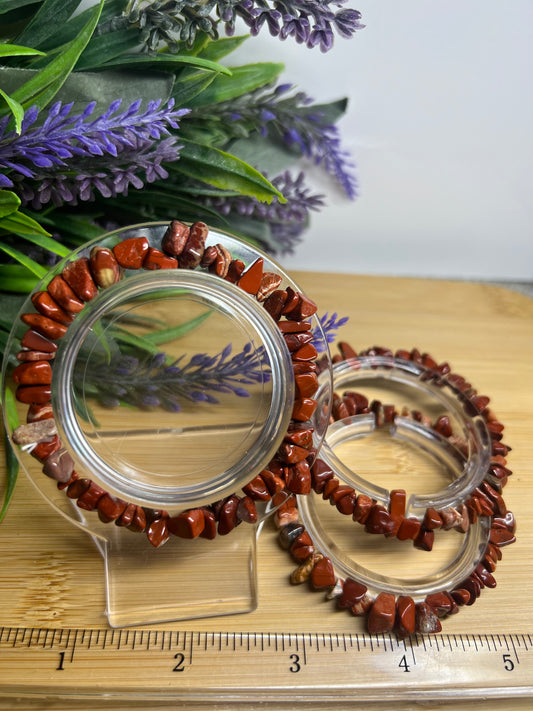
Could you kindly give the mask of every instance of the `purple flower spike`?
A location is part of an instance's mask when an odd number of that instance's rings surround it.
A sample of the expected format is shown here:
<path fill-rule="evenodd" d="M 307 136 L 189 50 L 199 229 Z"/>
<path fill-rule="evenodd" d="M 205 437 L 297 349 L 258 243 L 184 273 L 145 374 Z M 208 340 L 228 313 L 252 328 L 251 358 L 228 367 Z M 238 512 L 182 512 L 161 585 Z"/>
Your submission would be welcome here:
<path fill-rule="evenodd" d="M 93 199 L 95 189 L 106 197 L 127 193 L 130 184 L 138 188 L 144 186 L 139 174 L 143 170 L 147 183 L 168 176 L 161 163 L 176 161 L 180 153 L 176 137 L 170 137 L 170 130 L 179 128 L 178 119 L 187 114 L 188 109 L 176 110 L 172 99 L 165 108 L 160 108 L 160 102 L 150 102 L 146 110 L 139 114 L 140 100 L 133 102 L 123 113 L 117 113 L 121 102 L 117 100 L 112 102 L 104 114 L 90 121 L 95 106 L 94 102 L 89 103 L 81 114 L 70 116 L 71 104 L 56 103 L 50 108 L 43 124 L 31 130 L 38 117 L 38 109 L 32 106 L 25 114 L 20 135 L 12 131 L 6 133 L 7 122 L 0 125 L 0 186 L 14 186 L 25 203 L 30 203 L 37 209 L 51 200 L 57 205 Z M 31 179 L 21 186 L 21 176 Z"/>
<path fill-rule="evenodd" d="M 271 252 L 292 253 L 307 224 L 310 210 L 319 210 L 323 205 L 323 195 L 312 195 L 304 183 L 304 173 L 299 173 L 294 179 L 288 171 L 270 181 L 283 194 L 288 202 L 282 204 L 275 200 L 268 204 L 260 202 L 252 198 L 240 196 L 233 196 L 214 198 L 203 198 L 205 206 L 213 207 L 223 215 L 236 214 L 255 219 L 268 223 L 275 245 L 270 244 L 265 245 Z"/>

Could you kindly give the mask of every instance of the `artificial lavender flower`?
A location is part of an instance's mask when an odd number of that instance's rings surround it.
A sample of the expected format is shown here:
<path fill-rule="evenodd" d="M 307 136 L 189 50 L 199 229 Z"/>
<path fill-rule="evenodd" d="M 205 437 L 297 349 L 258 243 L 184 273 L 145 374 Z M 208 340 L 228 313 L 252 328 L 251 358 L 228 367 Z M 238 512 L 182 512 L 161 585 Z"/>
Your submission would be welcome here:
<path fill-rule="evenodd" d="M 251 344 L 246 344 L 241 352 L 232 356 L 232 347 L 231 343 L 215 356 L 199 353 L 194 355 L 185 363 L 185 355 L 168 364 L 165 352 L 143 358 L 127 355 L 114 355 L 110 363 L 106 361 L 98 364 L 92 361 L 80 365 L 83 369 L 83 380 L 95 394 L 101 404 L 108 407 L 116 406 L 122 402 L 142 409 L 158 407 L 174 412 L 180 411 L 184 402 L 218 404 L 218 394 L 232 394 L 242 398 L 250 395 L 245 386 L 268 382 L 270 378 L 269 362 L 263 347 L 253 351 Z"/>
<path fill-rule="evenodd" d="M 319 210 L 324 204 L 322 195 L 312 195 L 304 183 L 305 177 L 302 171 L 295 178 L 287 171 L 271 180 L 272 184 L 286 197 L 287 203 L 281 203 L 275 199 L 269 204 L 261 202 L 252 197 L 238 196 L 216 197 L 198 197 L 199 201 L 203 201 L 206 206 L 213 207 L 224 216 L 237 214 L 269 223 L 273 241 L 281 253 L 291 253 L 307 225 L 310 210 Z M 272 251 L 272 243 L 265 246 Z"/>
<path fill-rule="evenodd" d="M 360 23 L 361 13 L 355 10 L 342 8 L 346 0 L 201 0 L 194 1 L 180 0 L 137 0 L 122 17 L 113 18 L 101 27 L 100 32 L 135 26 L 140 30 L 140 41 L 148 51 L 155 51 L 160 43 L 165 43 L 173 51 L 177 50 L 179 42 L 193 43 L 199 30 L 214 39 L 218 38 L 217 25 L 223 21 L 226 34 L 233 35 L 237 18 L 241 18 L 249 28 L 252 35 L 256 35 L 266 26 L 272 36 L 283 38 L 294 37 L 297 42 L 312 47 L 319 45 L 322 52 L 326 52 L 333 46 L 334 30 L 342 37 L 349 38 L 365 26 Z"/>
<path fill-rule="evenodd" d="M 15 188 L 24 204 L 37 209 L 51 202 L 57 207 L 64 204 L 73 205 L 94 200 L 97 193 L 107 198 L 119 195 L 127 196 L 130 186 L 140 189 L 145 185 L 139 174 L 144 173 L 144 181 L 148 183 L 167 178 L 168 173 L 162 164 L 178 160 L 180 147 L 175 144 L 175 138 L 171 137 L 159 142 L 154 142 L 133 138 L 131 149 L 120 149 L 115 157 L 103 156 L 99 158 L 85 159 L 77 168 L 73 167 L 65 171 L 59 170 L 41 173 L 39 180 L 22 180 L 15 178 Z"/>
<path fill-rule="evenodd" d="M 66 203 L 76 204 L 77 199 L 90 199 L 91 190 L 96 187 L 105 196 L 125 193 L 130 184 L 141 188 L 143 183 L 137 174 L 143 170 L 148 183 L 167 175 L 161 163 L 177 160 L 179 152 L 176 136 L 170 136 L 169 128 L 179 129 L 178 119 L 188 113 L 188 109 L 174 110 L 174 103 L 171 99 L 166 107 L 160 108 L 161 101 L 150 101 L 145 111 L 139 112 L 141 100 L 135 101 L 123 113 L 117 113 L 122 100 L 113 101 L 105 113 L 90 121 L 96 102 L 89 103 L 82 113 L 70 117 L 72 104 L 55 103 L 50 109 L 43 124 L 30 130 L 37 120 L 39 109 L 33 105 L 25 114 L 20 135 L 12 131 L 6 133 L 9 117 L 0 120 L 0 179 L 5 186 L 16 187 L 24 200 L 38 207 L 53 199 L 56 204 Z M 26 180 L 35 181 L 35 185 L 27 184 Z"/>
<path fill-rule="evenodd" d="M 278 137 L 287 146 L 324 167 L 326 171 L 336 179 L 350 199 L 355 199 L 357 195 L 357 182 L 354 172 L 354 165 L 348 152 L 342 149 L 338 128 L 327 117 L 322 108 L 313 106 L 313 100 L 303 92 L 291 93 L 292 85 L 285 84 L 275 87 L 261 88 L 231 101 L 210 106 L 210 111 L 224 122 L 225 129 L 236 136 L 247 135 L 255 130 L 266 136 Z M 201 118 L 197 110 L 193 110 L 190 117 L 197 122 Z"/>
<path fill-rule="evenodd" d="M 334 342 L 337 337 L 337 331 L 348 322 L 349 317 L 338 318 L 336 311 L 330 317 L 327 311 L 320 319 L 322 330 L 326 338 L 327 345 Z M 326 348 L 319 330 L 318 327 L 313 330 L 313 343 L 318 353 L 319 352 L 324 352 Z"/>

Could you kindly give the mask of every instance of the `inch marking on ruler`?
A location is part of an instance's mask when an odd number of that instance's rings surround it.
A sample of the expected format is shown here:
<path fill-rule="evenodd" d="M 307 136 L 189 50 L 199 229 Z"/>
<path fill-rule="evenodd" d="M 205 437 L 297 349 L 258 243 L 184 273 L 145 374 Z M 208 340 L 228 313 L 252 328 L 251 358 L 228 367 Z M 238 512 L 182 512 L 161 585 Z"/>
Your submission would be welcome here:
<path fill-rule="evenodd" d="M 252 701 L 317 701 L 389 699 L 450 699 L 483 696 L 495 697 L 533 696 L 533 643 L 531 634 L 415 635 L 404 640 L 389 634 L 375 636 L 345 633 L 318 633 L 184 632 L 164 630 L 59 629 L 0 627 L 0 695 L 51 695 L 70 697 L 84 697 L 100 693 L 124 698 L 197 699 L 208 700 L 218 698 Z"/>

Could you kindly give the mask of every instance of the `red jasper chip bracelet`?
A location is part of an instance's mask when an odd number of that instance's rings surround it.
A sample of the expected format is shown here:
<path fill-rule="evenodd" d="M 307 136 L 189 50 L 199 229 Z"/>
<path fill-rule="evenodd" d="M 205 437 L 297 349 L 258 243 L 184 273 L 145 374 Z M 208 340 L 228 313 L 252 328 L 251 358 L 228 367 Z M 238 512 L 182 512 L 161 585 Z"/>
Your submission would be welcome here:
<path fill-rule="evenodd" d="M 209 231 L 206 223 L 196 222 L 190 226 L 177 220 L 170 223 L 162 239 L 161 250 L 151 247 L 146 237 L 132 237 L 118 243 L 111 249 L 97 245 L 92 248 L 88 257 L 79 257 L 64 266 L 61 273 L 53 277 L 45 290 L 34 293 L 31 299 L 36 312 L 22 314 L 21 320 L 29 327 L 22 339 L 17 358 L 21 363 L 13 371 L 17 400 L 28 405 L 27 423 L 14 430 L 13 441 L 26 449 L 43 464 L 43 474 L 57 481 L 57 486 L 83 510 L 97 512 L 101 521 L 145 533 L 153 546 L 159 547 L 169 539 L 170 534 L 189 539 L 199 537 L 210 539 L 227 534 L 243 521 L 253 523 L 257 521 L 256 501 L 267 501 L 284 490 L 302 495 L 311 491 L 311 465 L 314 460 L 312 416 L 318 404 L 313 397 L 318 388 L 317 365 L 310 320 L 317 308 L 313 301 L 290 287 L 281 288 L 282 276 L 264 271 L 261 257 L 247 267 L 241 259 L 235 259 L 222 244 L 205 246 Z M 278 325 L 290 352 L 294 374 L 295 394 L 290 423 L 282 445 L 268 466 L 243 487 L 244 496 L 234 494 L 210 505 L 187 510 L 175 515 L 129 503 L 111 495 L 90 479 L 78 477 L 72 456 L 62 445 L 56 430 L 51 402 L 52 369 L 58 343 L 86 303 L 123 278 L 124 270 L 178 269 L 201 269 L 235 284 L 260 302 Z"/>
<path fill-rule="evenodd" d="M 450 590 L 442 590 L 428 595 L 417 603 L 411 596 L 382 592 L 373 595 L 366 585 L 352 578 L 341 579 L 337 577 L 332 562 L 328 557 L 317 550 L 312 539 L 300 521 L 295 497 L 291 497 L 280 504 L 274 516 L 279 532 L 279 540 L 282 547 L 289 552 L 299 566 L 290 574 L 290 582 L 296 585 L 308 581 L 314 591 L 326 591 L 328 600 L 335 599 L 339 609 L 346 609 L 356 616 L 366 618 L 367 629 L 371 633 L 395 632 L 402 637 L 416 632 L 427 633 L 441 632 L 442 627 L 440 619 L 456 613 L 464 605 L 472 605 L 479 597 L 482 589 L 497 587 L 493 573 L 502 557 L 501 549 L 515 541 L 516 523 L 510 510 L 502 516 L 494 516 L 491 521 L 490 536 L 481 560 L 464 580 Z"/>
<path fill-rule="evenodd" d="M 273 517 L 280 530 L 279 537 L 281 546 L 289 552 L 298 565 L 289 578 L 292 584 L 299 584 L 309 580 L 312 589 L 326 591 L 328 599 L 336 599 L 338 608 L 350 610 L 353 615 L 365 617 L 369 633 L 395 632 L 401 637 L 415 632 L 432 633 L 441 631 L 441 619 L 458 611 L 461 606 L 474 604 L 484 587 L 496 587 L 494 575 L 497 563 L 502 557 L 501 549 L 515 541 L 516 524 L 513 514 L 507 510 L 501 491 L 512 472 L 507 468 L 505 456 L 510 448 L 501 443 L 503 426 L 488 408 L 489 399 L 480 395 L 463 377 L 452 374 L 448 364 L 439 365 L 428 354 L 422 355 L 418 350 L 393 352 L 383 348 L 374 348 L 357 354 L 348 344 L 340 344 L 340 356 L 333 356 L 333 363 L 347 359 L 357 368 L 358 358 L 375 355 L 386 356 L 392 359 L 415 360 L 429 369 L 428 377 L 439 378 L 446 377 L 468 397 L 473 408 L 471 414 L 482 414 L 492 439 L 492 454 L 488 471 L 484 480 L 460 506 L 441 511 L 427 509 L 422 519 L 405 519 L 405 490 L 398 489 L 391 492 L 389 510 L 363 494 L 357 494 L 352 487 L 341 484 L 334 471 L 318 458 L 312 467 L 312 488 L 341 513 L 364 525 L 367 532 L 414 540 L 415 546 L 431 551 L 435 529 L 455 529 L 465 532 L 483 516 L 490 522 L 490 531 L 483 556 L 468 576 L 458 585 L 429 594 L 417 602 L 409 595 L 397 595 L 385 591 L 374 594 L 361 582 L 349 577 L 342 579 L 337 578 L 332 561 L 315 547 L 313 540 L 300 521 L 295 496 L 281 503 Z M 391 424 L 398 414 L 394 406 L 375 401 L 370 403 L 362 393 L 348 392 L 341 397 L 334 395 L 332 421 L 356 415 L 373 414 L 377 428 Z M 404 409 L 400 415 L 412 418 L 435 431 L 461 450 L 461 440 L 454 437 L 448 416 L 440 416 L 435 423 L 418 411 Z"/>

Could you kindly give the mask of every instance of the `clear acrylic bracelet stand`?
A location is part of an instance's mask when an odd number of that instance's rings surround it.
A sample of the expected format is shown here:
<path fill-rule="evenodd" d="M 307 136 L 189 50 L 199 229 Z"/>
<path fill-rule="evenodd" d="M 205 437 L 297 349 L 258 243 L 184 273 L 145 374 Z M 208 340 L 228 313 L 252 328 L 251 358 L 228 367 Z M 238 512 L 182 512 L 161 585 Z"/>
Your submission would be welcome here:
<path fill-rule="evenodd" d="M 274 456 L 290 423 L 294 393 L 291 359 L 281 332 L 263 306 L 237 286 L 201 270 L 125 271 L 124 278 L 87 303 L 60 341 L 53 368 L 52 403 L 60 439 L 75 460 L 75 470 L 117 498 L 174 515 L 188 508 L 206 506 L 240 491 Z M 91 535 L 104 559 L 108 622 L 113 626 L 134 625 L 251 611 L 257 604 L 255 545 L 258 525 L 240 524 L 229 535 L 208 539 L 185 540 L 172 536 L 167 544 L 155 550 L 145 536 L 100 521 L 95 511 L 83 511 L 41 471 L 42 465 L 28 452 L 16 451 L 23 468 L 39 491 L 58 512 Z M 248 266 L 262 256 L 265 270 L 282 276 L 281 288 L 300 289 L 266 254 L 225 233 L 211 230 L 207 244 L 220 244 Z M 144 236 L 158 249 L 168 223 L 149 223 L 106 234 L 74 252 L 66 261 L 89 255 L 94 244 L 110 248 L 128 238 Z M 164 377 L 165 368 L 222 377 L 204 392 L 167 391 Z M 7 346 L 3 372 L 3 387 L 12 387 L 11 376 L 26 326 L 17 318 Z M 319 348 L 327 351 L 326 341 L 317 317 L 311 318 Z M 329 414 L 330 392 L 322 387 L 318 411 Z M 314 446 L 319 447 L 325 432 L 326 416 L 315 426 Z M 35 289 L 41 291 L 64 266 L 62 261 Z M 18 403 L 21 423 L 25 421 L 27 408 Z M 19 314 L 34 310 L 28 298 Z M 129 395 L 127 406 L 118 406 L 127 388 Z M 165 397 L 167 408 L 155 406 Z M 259 512 L 259 524 L 266 514 L 266 508 Z M 222 387 L 230 381 L 235 388 Z"/>
<path fill-rule="evenodd" d="M 448 482 L 444 487 L 431 493 L 411 494 L 407 501 L 405 516 L 422 518 L 427 507 L 438 509 L 457 506 L 465 501 L 487 473 L 491 455 L 491 441 L 483 416 L 471 412 L 471 403 L 452 383 L 443 378 L 432 377 L 426 368 L 410 361 L 376 356 L 359 356 L 356 364 L 348 360 L 332 365 L 334 391 L 356 390 L 365 394 L 372 393 L 384 402 L 394 402 L 398 409 L 405 405 L 435 418 L 445 413 L 449 417 L 455 436 L 461 440 L 461 449 L 433 429 L 406 416 L 396 416 L 392 424 L 379 428 L 381 435 L 389 438 L 391 442 L 404 443 L 423 457 L 426 470 L 436 469 Z M 455 588 L 470 575 L 483 556 L 490 535 L 490 517 L 480 517 L 464 536 L 452 530 L 441 535 L 456 538 L 447 559 L 429 572 L 425 565 L 418 574 L 416 555 L 428 556 L 427 552 L 408 550 L 409 541 L 386 540 L 380 535 L 357 537 L 353 528 L 360 526 L 315 495 L 297 499 L 301 520 L 317 548 L 332 561 L 337 574 L 343 578 L 351 578 L 366 585 L 371 592 L 389 592 L 399 595 L 409 595 L 417 601 L 432 593 Z M 389 490 L 358 474 L 352 460 L 349 465 L 337 454 L 338 450 L 359 440 L 371 437 L 378 430 L 374 414 L 360 414 L 330 424 L 319 457 L 332 469 L 339 480 L 387 507 L 390 501 Z M 396 555 L 405 561 L 404 575 L 382 573 L 379 554 L 386 548 L 394 547 Z M 362 565 L 362 541 L 372 547 L 371 566 Z M 406 488 L 401 478 L 395 488 Z"/>

